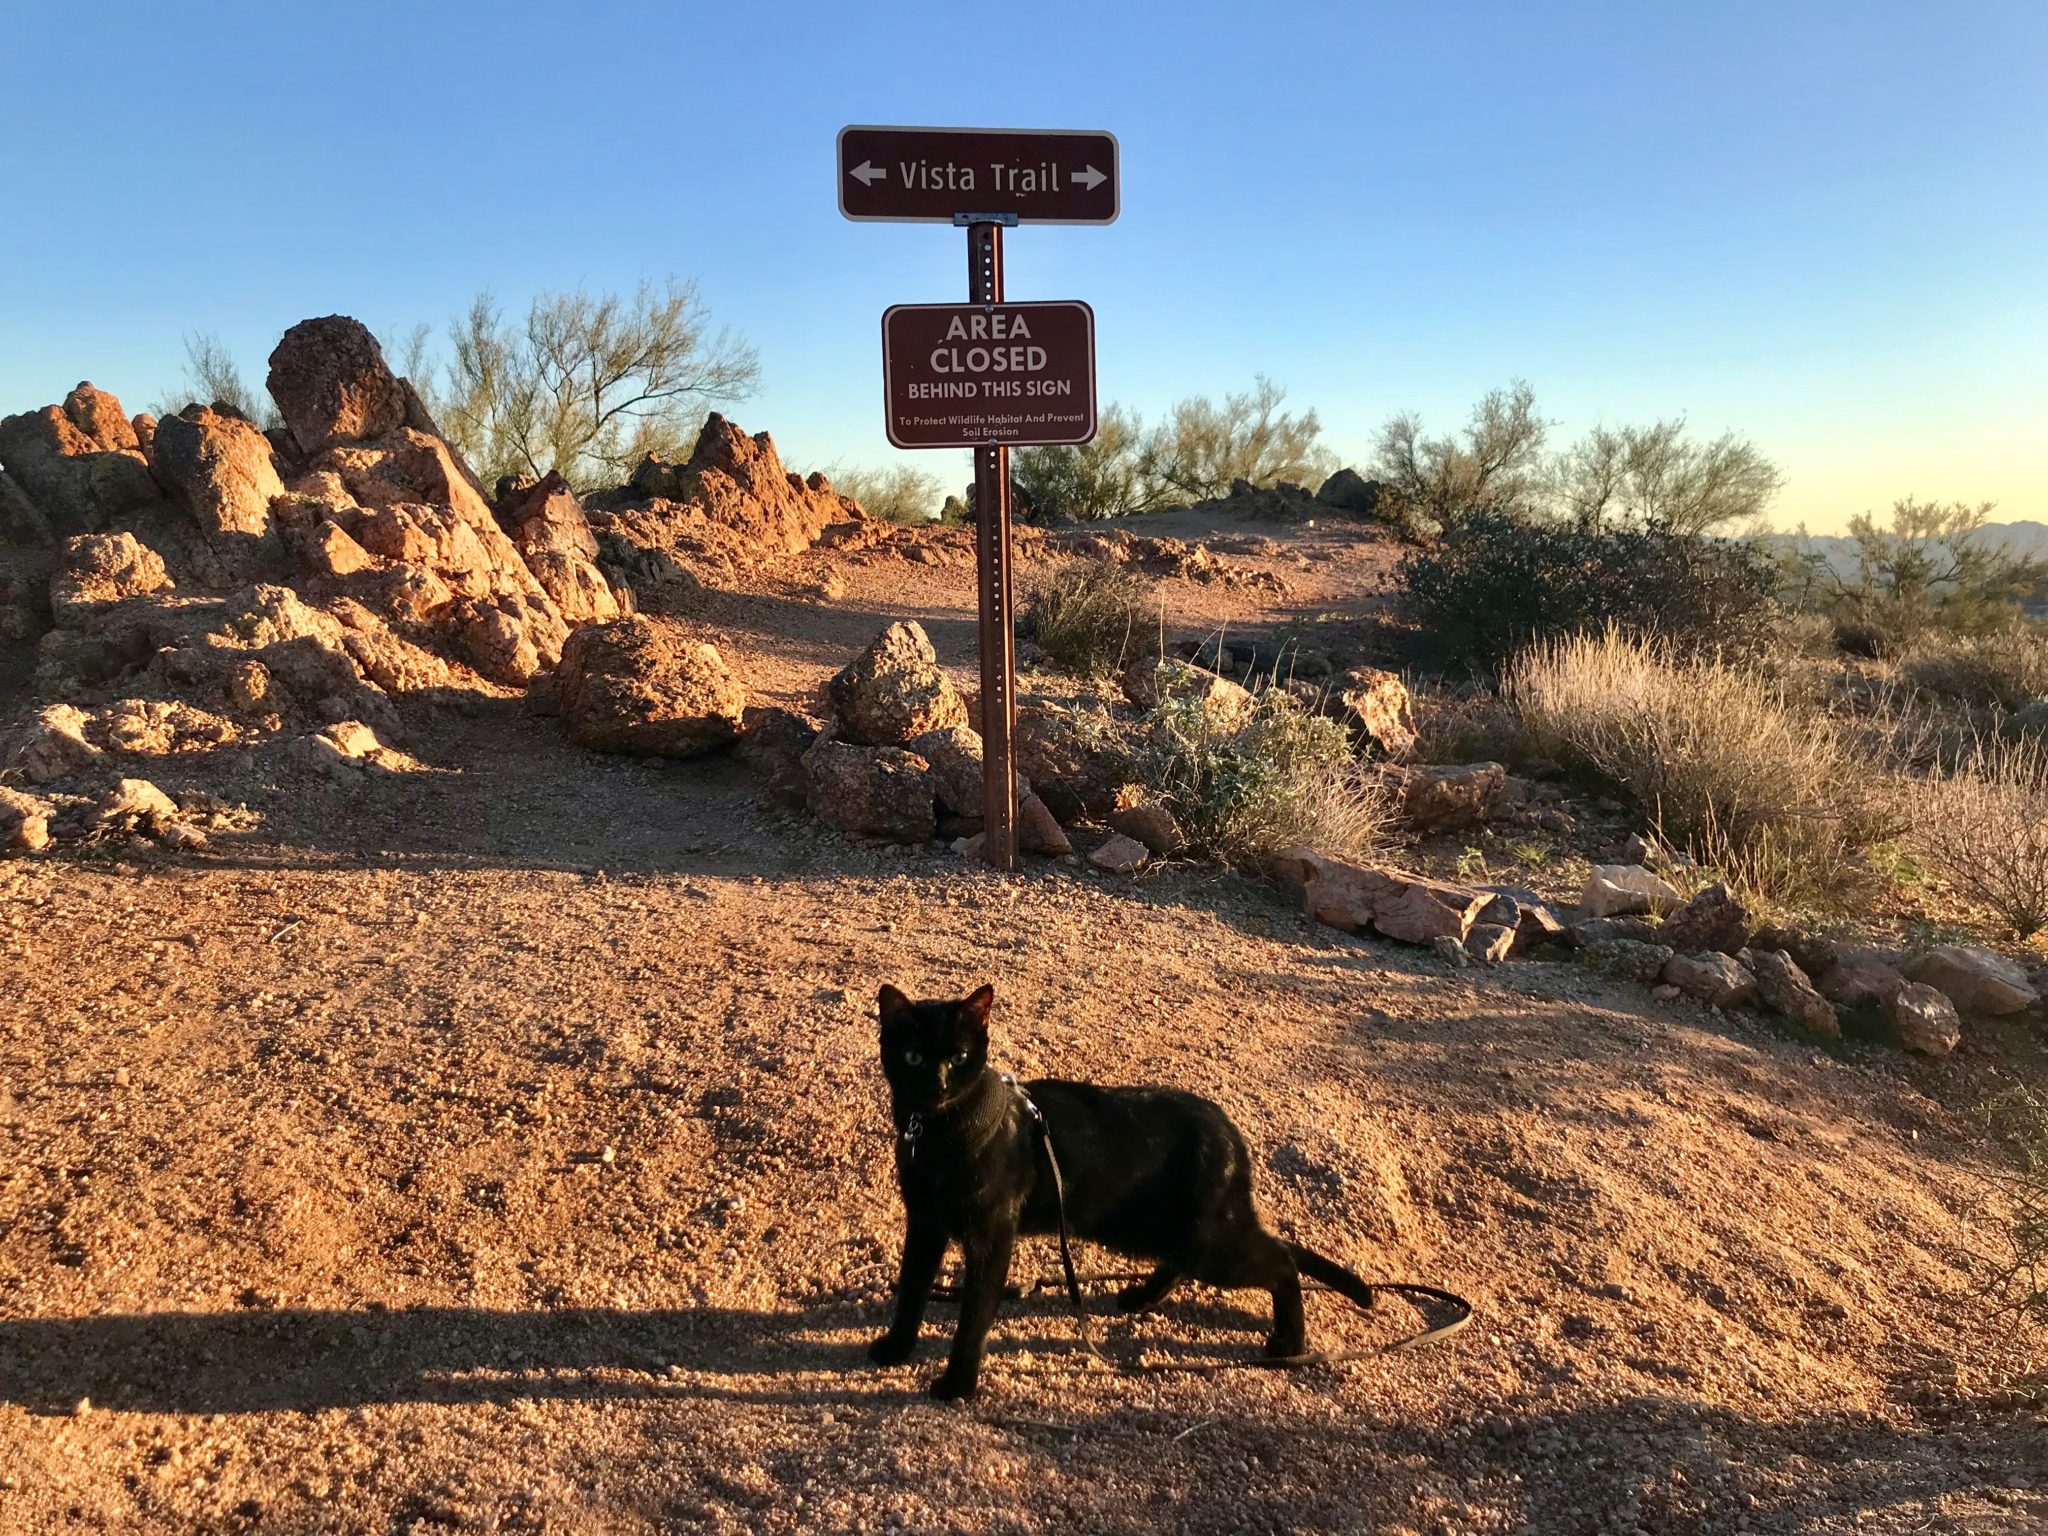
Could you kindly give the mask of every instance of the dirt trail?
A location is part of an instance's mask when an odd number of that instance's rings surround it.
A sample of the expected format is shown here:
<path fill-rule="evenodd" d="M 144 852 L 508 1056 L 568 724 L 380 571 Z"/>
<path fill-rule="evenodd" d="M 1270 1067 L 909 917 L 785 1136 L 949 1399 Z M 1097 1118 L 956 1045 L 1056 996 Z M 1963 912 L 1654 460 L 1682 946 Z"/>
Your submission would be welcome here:
<path fill-rule="evenodd" d="M 409 746 L 437 772 L 272 796 L 263 830 L 198 857 L 106 856 L 0 864 L 0 1148 L 0 1528 L 12 1530 L 680 1530 L 2037 1531 L 2048 1527 L 2044 1422 L 1986 1395 L 2024 1350 L 1963 1297 L 1985 1192 L 1966 1121 L 1982 1063 L 1926 1064 L 1861 1045 L 1824 1055 L 1750 1019 L 1658 1005 L 1554 963 L 1479 973 L 1308 925 L 1276 892 L 1197 868 L 1117 883 L 1053 865 L 1004 879 L 940 854 L 860 850 L 804 821 L 763 815 L 737 765 L 599 759 L 505 701 L 427 727 Z M 1221 1100 L 1254 1142 L 1269 1217 L 1370 1275 L 1424 1278 L 1472 1296 L 1481 1319 L 1451 1345 L 1342 1372 L 1117 1375 L 1089 1366 L 1056 1296 L 1006 1306 L 979 1401 L 948 1410 L 921 1396 L 943 1350 L 944 1317 L 914 1367 L 877 1372 L 861 1352 L 881 1323 L 897 1219 L 870 1004 L 877 983 L 951 994 L 997 982 L 997 1054 L 1010 1070 L 1177 1083 Z M 798 697 L 893 611 L 925 617 L 950 663 L 968 660 L 966 570 L 845 565 L 846 603 L 820 611 L 785 581 L 706 600 L 702 621 L 764 692 Z M 1264 1299 L 1192 1291 L 1150 1318 L 1105 1322 L 1110 1350 L 1164 1364 L 1255 1356 Z M 1389 1340 L 1413 1325 L 1398 1304 L 1361 1318 L 1324 1296 L 1310 1303 L 1314 1343 Z M 1184 610 L 1243 622 L 1357 594 L 1364 577 L 1257 604 L 1177 593 Z M 1052 1251 L 1028 1245 L 1019 1270 L 1051 1276 Z"/>

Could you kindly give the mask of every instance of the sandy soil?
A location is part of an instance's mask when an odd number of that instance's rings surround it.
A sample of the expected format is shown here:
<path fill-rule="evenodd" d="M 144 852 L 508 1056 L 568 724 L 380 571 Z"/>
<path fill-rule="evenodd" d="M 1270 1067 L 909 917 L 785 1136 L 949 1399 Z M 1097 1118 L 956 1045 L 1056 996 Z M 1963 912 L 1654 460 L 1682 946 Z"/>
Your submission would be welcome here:
<path fill-rule="evenodd" d="M 1970 1109 L 2039 1044 L 1989 1029 L 1943 1064 L 1853 1044 L 1829 1052 L 1549 962 L 1455 972 L 1422 953 L 1309 926 L 1278 892 L 1197 867 L 1120 882 L 1045 863 L 1006 879 L 939 853 L 858 849 L 802 820 L 763 814 L 737 764 L 606 760 L 570 747 L 513 699 L 417 722 L 407 746 L 434 770 L 383 783 L 274 785 L 233 762 L 182 766 L 213 783 L 240 771 L 263 826 L 192 857 L 103 850 L 0 867 L 0 1527 L 8 1531 L 751 1531 L 2014 1532 L 2048 1530 L 2048 1424 L 2000 1390 L 2041 1348 L 1972 1301 L 1969 1255 L 1996 1242 Z M 1091 1366 L 1056 1295 L 1006 1306 L 978 1401 L 945 1409 L 921 1395 L 944 1350 L 945 1314 L 912 1367 L 871 1369 L 898 1223 L 870 999 L 883 979 L 928 996 L 989 980 L 998 985 L 997 1054 L 1013 1071 L 1175 1083 L 1218 1098 L 1254 1142 L 1269 1217 L 1373 1277 L 1426 1279 L 1472 1296 L 1481 1317 L 1455 1342 L 1338 1371 L 1178 1370 L 1257 1355 L 1264 1297 L 1187 1291 L 1157 1316 L 1102 1325 L 1111 1352 L 1156 1368 L 1130 1375 Z M 939 564 L 812 555 L 692 612 L 766 697 L 800 698 L 890 616 L 917 616 L 969 676 L 973 603 L 963 535 L 946 536 Z M 1172 619 L 1195 629 L 1373 609 L 1387 552 L 1345 530 L 1271 529 L 1284 596 L 1174 584 Z M 1366 1317 L 1312 1298 L 1312 1343 L 1367 1345 L 1415 1326 L 1398 1302 Z M 828 606 L 802 595 L 831 563 L 848 592 Z M 1019 1274 L 1052 1276 L 1054 1253 L 1031 1244 Z"/>

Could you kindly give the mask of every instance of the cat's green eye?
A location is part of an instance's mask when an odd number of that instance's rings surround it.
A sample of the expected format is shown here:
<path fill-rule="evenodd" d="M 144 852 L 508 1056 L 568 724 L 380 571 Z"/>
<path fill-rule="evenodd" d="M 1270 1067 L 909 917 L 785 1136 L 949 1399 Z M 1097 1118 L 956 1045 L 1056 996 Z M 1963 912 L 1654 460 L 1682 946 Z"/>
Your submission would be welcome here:
<path fill-rule="evenodd" d="M 952 1058 L 953 1065 L 963 1065 L 968 1062 L 971 1053 L 967 1051 L 962 1051 Z"/>
<path fill-rule="evenodd" d="M 916 1066 L 921 1065 L 923 1060 L 922 1054 L 916 1051 L 905 1051 L 903 1059 L 907 1065 Z"/>

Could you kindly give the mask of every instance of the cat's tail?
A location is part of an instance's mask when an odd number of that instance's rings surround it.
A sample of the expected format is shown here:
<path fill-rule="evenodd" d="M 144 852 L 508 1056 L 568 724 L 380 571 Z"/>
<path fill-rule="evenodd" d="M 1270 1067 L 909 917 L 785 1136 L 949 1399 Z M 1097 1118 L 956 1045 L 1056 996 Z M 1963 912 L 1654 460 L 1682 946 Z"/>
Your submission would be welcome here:
<path fill-rule="evenodd" d="M 1370 1310 L 1376 1303 L 1375 1289 L 1352 1270 L 1300 1244 L 1288 1242 L 1287 1246 L 1293 1255 L 1300 1272 L 1341 1294 L 1363 1310 Z"/>

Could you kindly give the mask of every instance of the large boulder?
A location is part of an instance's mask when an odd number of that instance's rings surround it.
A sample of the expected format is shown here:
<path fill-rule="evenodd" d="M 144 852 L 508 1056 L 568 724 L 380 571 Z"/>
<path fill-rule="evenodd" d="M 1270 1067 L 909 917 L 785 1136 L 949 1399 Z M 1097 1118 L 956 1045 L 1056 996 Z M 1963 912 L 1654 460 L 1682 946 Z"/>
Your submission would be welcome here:
<path fill-rule="evenodd" d="M 106 535 L 80 535 L 66 541 L 63 570 L 51 581 L 51 607 L 58 624 L 86 624 L 102 605 L 156 592 L 170 585 L 162 559 L 128 532 Z"/>
<path fill-rule="evenodd" d="M 2023 969 L 1986 948 L 1945 944 L 1912 958 L 1900 969 L 1909 980 L 1931 986 L 1948 996 L 1963 1015 L 1998 1016 L 2021 1012 L 2040 1000 Z"/>
<path fill-rule="evenodd" d="M 204 406 L 192 406 L 159 422 L 152 442 L 151 469 L 161 484 L 181 497 L 204 532 L 211 536 L 231 535 L 263 539 L 272 533 L 270 501 L 286 493 L 268 439 L 248 421 Z"/>
<path fill-rule="evenodd" d="M 1403 942 L 1425 945 L 1445 935 L 1461 944 L 1492 897 L 1488 893 L 1391 870 L 1362 865 L 1323 855 L 1305 847 L 1286 850 L 1273 860 L 1278 873 L 1302 886 L 1305 911 L 1319 922 L 1348 931 L 1371 930 Z"/>
<path fill-rule="evenodd" d="M 1781 950 L 1747 950 L 1738 958 L 1757 979 L 1757 998 L 1766 1009 L 1791 1021 L 1814 1034 L 1831 1038 L 1841 1035 L 1840 1022 L 1832 1005 L 1817 991 L 1796 960 Z"/>
<path fill-rule="evenodd" d="M 935 832 L 934 793 L 928 766 L 922 757 L 897 747 L 856 744 L 823 735 L 807 752 L 802 761 L 810 808 L 819 819 L 849 835 L 876 838 L 895 843 L 923 843 Z"/>
<path fill-rule="evenodd" d="M 938 805 L 958 816 L 979 819 L 983 814 L 984 756 L 982 738 L 965 724 L 922 733 L 909 741 L 907 748 L 928 762 Z M 1028 785 L 1019 785 L 1020 795 L 1028 792 Z"/>
<path fill-rule="evenodd" d="M 59 406 L 0 418 L 0 464 L 59 537 L 115 526 L 130 514 L 160 499 L 160 492 L 142 455 L 132 449 L 110 450 L 78 428 Z"/>
<path fill-rule="evenodd" d="M 1700 892 L 1665 918 L 1658 932 L 1658 940 L 1682 954 L 1716 951 L 1729 956 L 1739 953 L 1747 944 L 1751 933 L 1751 914 L 1719 881 Z"/>
<path fill-rule="evenodd" d="M 800 806 L 806 801 L 806 787 L 800 763 L 820 734 L 817 721 L 785 708 L 749 706 L 742 715 L 742 735 L 734 754 L 761 779 L 761 800 L 767 805 Z"/>
<path fill-rule="evenodd" d="M 1412 751 L 1417 738 L 1412 695 L 1397 673 L 1361 665 L 1345 672 L 1323 698 L 1322 711 L 1342 721 L 1360 742 L 1371 746 L 1388 759 L 1402 759 Z"/>
<path fill-rule="evenodd" d="M 1581 894 L 1581 909 L 1596 918 L 1646 913 L 1659 908 L 1676 908 L 1680 903 L 1679 894 L 1669 883 L 1640 865 L 1597 865 L 1590 869 Z"/>
<path fill-rule="evenodd" d="M 1817 989 L 1840 1008 L 1849 1010 L 1883 1008 L 1907 983 L 1906 978 L 1884 958 L 1871 953 L 1853 952 L 1841 956 L 1837 964 L 1815 980 Z"/>
<path fill-rule="evenodd" d="M 1932 1057 L 1946 1056 L 1954 1050 L 1961 1037 L 1961 1024 L 1955 1004 L 1938 989 L 1918 982 L 1908 982 L 1886 999 L 1883 1005 L 1884 1015 L 1892 1025 L 1900 1043 L 1907 1050 Z"/>
<path fill-rule="evenodd" d="M 267 387 L 300 451 L 310 455 L 337 443 L 380 437 L 406 426 L 407 394 L 391 371 L 372 332 L 353 318 L 336 315 L 302 321 L 288 330 L 270 355 Z"/>
<path fill-rule="evenodd" d="M 856 659 L 829 681 L 828 693 L 841 741 L 874 746 L 901 746 L 926 733 L 967 724 L 967 710 L 949 679 L 937 666 L 935 652 L 922 626 L 914 622 L 893 623 Z"/>
<path fill-rule="evenodd" d="M 581 745 L 602 751 L 686 758 L 729 745 L 739 738 L 746 701 L 744 687 L 730 674 L 718 650 L 641 616 L 578 628 L 565 642 L 553 684 L 565 734 Z"/>
<path fill-rule="evenodd" d="M 1341 468 L 1327 478 L 1315 494 L 1315 500 L 1322 505 L 1363 516 L 1372 516 L 1377 506 L 1381 491 L 1381 482 L 1368 480 L 1350 468 Z"/>
<path fill-rule="evenodd" d="M 608 621 L 626 611 L 597 565 L 598 546 L 582 506 L 561 475 L 554 472 L 500 503 L 499 519 L 536 580 L 571 624 Z"/>
<path fill-rule="evenodd" d="M 65 416 L 82 433 L 107 451 L 136 450 L 140 446 L 135 428 L 116 397 L 83 381 L 68 394 L 62 406 Z"/>

